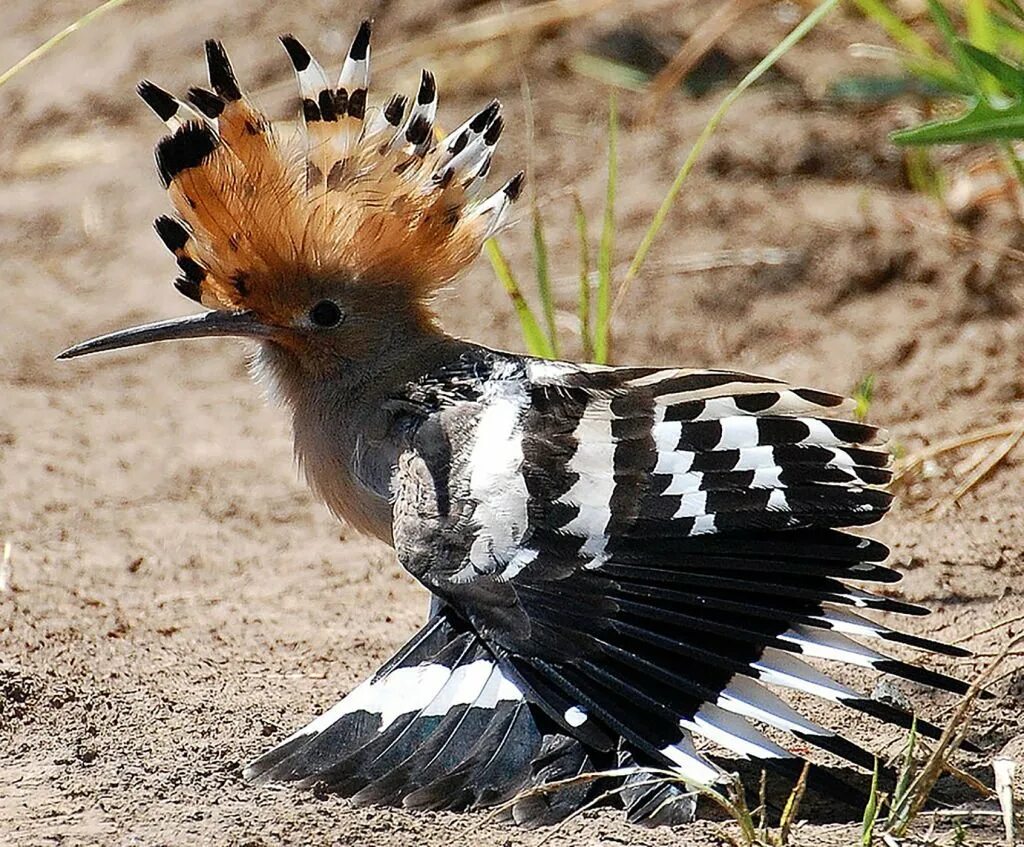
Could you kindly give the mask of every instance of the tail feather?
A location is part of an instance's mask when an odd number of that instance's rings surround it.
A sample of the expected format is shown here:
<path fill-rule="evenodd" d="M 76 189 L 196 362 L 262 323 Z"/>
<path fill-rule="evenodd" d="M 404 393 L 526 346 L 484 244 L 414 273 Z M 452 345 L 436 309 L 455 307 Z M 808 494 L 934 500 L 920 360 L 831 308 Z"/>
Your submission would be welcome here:
<path fill-rule="evenodd" d="M 375 674 L 326 713 L 250 764 L 244 773 L 248 779 L 314 785 L 349 796 L 358 803 L 385 802 L 416 808 L 465 808 L 502 802 L 540 779 L 534 765 L 552 728 L 541 725 L 523 689 L 479 638 L 446 612 L 440 613 Z M 525 823 L 541 812 L 524 808 L 519 814 Z"/>
<path fill-rule="evenodd" d="M 552 783 L 568 780 L 605 769 L 601 766 L 607 757 L 602 757 L 600 762 L 594 758 L 591 751 L 575 739 L 562 735 L 549 734 L 544 736 L 542 746 L 532 762 L 530 788 L 537 788 Z M 511 810 L 513 819 L 518 825 L 528 828 L 553 825 L 563 820 L 583 806 L 598 788 L 596 780 L 581 780 L 556 792 L 525 790 Z"/>
<path fill-rule="evenodd" d="M 833 577 L 790 575 L 783 573 L 774 574 L 769 582 L 764 579 L 754 581 L 739 574 L 724 576 L 718 573 L 701 573 L 690 571 L 673 574 L 662 569 L 620 564 L 612 560 L 601 567 L 602 572 L 614 577 L 620 582 L 623 591 L 643 596 L 660 596 L 684 601 L 708 593 L 728 599 L 738 604 L 744 603 L 753 610 L 759 609 L 785 608 L 783 604 L 792 599 L 821 602 L 915 615 L 929 614 L 926 608 L 845 585 Z M 685 590 L 676 588 L 675 584 L 685 585 Z"/>
<path fill-rule="evenodd" d="M 799 691 L 825 700 L 829 700 L 903 729 L 908 729 L 915 724 L 923 736 L 937 740 L 942 734 L 941 728 L 909 711 L 871 699 L 853 689 L 841 684 L 789 653 L 779 651 L 769 647 L 764 652 L 759 660 L 751 666 L 752 676 L 767 684 Z"/>
<path fill-rule="evenodd" d="M 688 615 L 672 596 L 655 596 L 639 603 L 612 587 L 606 593 L 613 607 L 609 628 L 588 634 L 593 646 L 571 662 L 492 649 L 465 624 L 444 609 L 385 666 L 324 715 L 252 764 L 245 773 L 251 778 L 319 785 L 363 803 L 388 803 L 426 809 L 467 808 L 503 802 L 556 773 L 602 766 L 619 742 L 656 767 L 672 769 L 685 784 L 716 785 L 723 770 L 693 745 L 691 735 L 704 737 L 726 750 L 792 777 L 803 767 L 803 757 L 757 727 L 765 724 L 868 770 L 875 763 L 871 753 L 843 736 L 804 717 L 768 687 L 788 688 L 829 700 L 886 722 L 908 727 L 913 716 L 897 708 L 872 701 L 802 661 L 800 655 L 845 661 L 956 690 L 963 683 L 903 664 L 863 646 L 835 630 L 793 621 L 792 616 L 717 619 L 713 610 Z M 588 623 L 578 604 L 563 596 L 561 611 L 523 582 L 519 599 L 537 620 L 569 640 Z M 513 817 L 529 826 L 560 818 L 582 802 L 582 788 L 540 801 L 530 795 L 513 806 Z M 859 634 L 886 632 L 872 622 L 829 605 L 819 607 L 820 625 L 840 624 Z M 811 785 L 849 798 L 852 788 L 826 773 L 817 773 Z M 545 756 L 556 742 L 564 748 L 557 768 L 544 769 Z M 940 728 L 917 718 L 917 729 L 926 737 L 938 737 Z"/>
<path fill-rule="evenodd" d="M 530 628 L 527 641 L 505 633 L 499 635 L 524 679 L 526 664 L 553 688 L 579 703 L 587 722 L 605 726 L 639 752 L 675 770 L 684 781 L 707 784 L 718 780 L 712 765 L 688 745 L 689 734 L 702 736 L 737 754 L 786 772 L 802 758 L 773 736 L 769 738 L 754 724 L 768 724 L 864 768 L 871 768 L 875 757 L 857 744 L 803 718 L 768 688 L 789 688 L 903 726 L 910 715 L 892 707 L 865 705 L 865 696 L 806 663 L 803 658 L 857 666 L 953 692 L 964 693 L 968 686 L 959 679 L 898 660 L 855 640 L 854 636 L 906 644 L 958 656 L 962 651 L 918 636 L 907 636 L 853 612 L 851 607 L 917 614 L 928 610 L 847 585 L 843 580 L 864 577 L 891 582 L 892 572 L 876 564 L 886 555 L 885 546 L 830 530 L 808 528 L 776 534 L 760 529 L 708 537 L 611 536 L 597 557 L 570 539 L 543 529 L 529 537 L 534 556 L 508 579 Z M 941 731 L 921 719 L 922 734 L 934 737 Z"/>
<path fill-rule="evenodd" d="M 356 802 L 397 803 L 423 790 L 428 790 L 417 798 L 408 800 L 407 805 L 426 801 L 426 795 L 433 784 L 465 768 L 466 761 L 472 757 L 477 746 L 487 745 L 483 738 L 493 724 L 493 716 L 489 710 L 477 707 L 462 711 L 452 708 L 411 753 L 403 748 L 407 758 L 392 766 L 381 769 L 381 760 L 376 761 L 370 783 L 352 796 Z M 493 668 L 478 691 L 472 695 L 476 704 L 490 701 L 496 693 L 492 690 L 500 685 L 502 677 L 497 668 Z M 474 745 L 467 745 L 467 739 L 482 739 Z M 438 808 L 434 803 L 429 803 L 430 808 Z"/>

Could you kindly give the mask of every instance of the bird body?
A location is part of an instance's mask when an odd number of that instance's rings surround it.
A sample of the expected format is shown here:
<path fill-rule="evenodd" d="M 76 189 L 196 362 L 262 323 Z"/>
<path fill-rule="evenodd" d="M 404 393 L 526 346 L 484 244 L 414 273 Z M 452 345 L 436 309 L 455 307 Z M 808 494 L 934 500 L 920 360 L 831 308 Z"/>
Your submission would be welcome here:
<path fill-rule="evenodd" d="M 220 43 L 206 44 L 212 90 L 190 89 L 191 107 L 147 81 L 139 92 L 173 131 L 157 145 L 157 164 L 177 215 L 157 220 L 157 231 L 179 261 L 178 290 L 212 310 L 203 315 L 126 330 L 76 345 L 63 358 L 153 341 L 219 335 L 241 336 L 253 342 L 252 372 L 292 415 L 296 454 L 312 488 L 336 515 L 393 546 L 400 562 L 431 593 L 431 613 L 425 626 L 369 680 L 246 769 L 252 779 L 316 784 L 362 801 L 430 808 L 466 808 L 511 800 L 514 819 L 531 825 L 559 819 L 581 805 L 591 787 L 578 782 L 541 796 L 523 790 L 606 768 L 655 769 L 676 779 L 628 791 L 630 816 L 649 822 L 678 821 L 684 786 L 714 786 L 724 771 L 694 745 L 693 735 L 795 777 L 804 759 L 761 728 L 768 727 L 871 770 L 874 756 L 839 734 L 800 715 L 777 691 L 795 690 L 906 728 L 916 720 L 908 711 L 870 699 L 806 662 L 808 658 L 850 664 L 961 693 L 963 682 L 885 654 L 886 642 L 960 656 L 960 649 L 898 632 L 861 614 L 877 610 L 918 615 L 923 609 L 847 583 L 895 582 L 884 545 L 843 531 L 878 521 L 890 506 L 890 457 L 879 429 L 850 419 L 851 404 L 838 395 L 734 371 L 573 364 L 496 351 L 445 335 L 430 306 L 430 295 L 457 275 L 503 225 L 521 187 L 521 174 L 485 200 L 482 188 L 502 126 L 499 103 L 491 103 L 439 142 L 433 134 L 438 87 L 426 71 L 410 109 L 398 95 L 379 110 L 367 105 L 370 26 L 361 25 L 336 85 L 293 36 L 281 38 L 298 78 L 303 107 L 302 132 L 288 141 L 242 93 Z M 916 718 L 918 733 L 937 738 L 938 727 Z"/>
<path fill-rule="evenodd" d="M 399 455 L 407 446 L 405 437 L 394 429 L 397 417 L 388 402 L 407 384 L 422 379 L 431 371 L 458 357 L 470 345 L 439 333 L 422 334 L 410 328 L 397 350 L 413 349 L 414 355 L 387 355 L 313 379 L 291 353 L 276 346 L 263 345 L 256 349 L 249 363 L 254 378 L 266 388 L 267 394 L 291 413 L 296 457 L 310 486 L 333 513 L 361 531 L 392 544 L 391 477 Z"/>

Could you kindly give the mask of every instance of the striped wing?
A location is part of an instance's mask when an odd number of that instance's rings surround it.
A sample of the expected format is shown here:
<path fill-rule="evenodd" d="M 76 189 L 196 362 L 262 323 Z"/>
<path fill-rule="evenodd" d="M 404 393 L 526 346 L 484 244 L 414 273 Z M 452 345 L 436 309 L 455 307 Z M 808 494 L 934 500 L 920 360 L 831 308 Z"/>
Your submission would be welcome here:
<path fill-rule="evenodd" d="M 889 506 L 892 497 L 880 488 L 890 481 L 890 454 L 877 446 L 882 439 L 875 427 L 832 418 L 852 405 L 837 395 L 787 386 L 761 377 L 720 371 L 610 369 L 559 374 L 559 366 L 544 363 L 530 369 L 535 378 L 523 428 L 525 472 L 536 509 L 537 526 L 584 537 L 599 557 L 605 541 L 624 535 L 684 537 L 758 529 L 849 526 L 876 522 Z"/>
<path fill-rule="evenodd" d="M 892 658 L 850 637 L 900 642 L 937 652 L 960 654 L 960 650 L 889 629 L 853 609 L 878 609 L 912 614 L 926 611 L 846 583 L 893 582 L 899 575 L 880 564 L 888 553 L 883 545 L 839 531 L 878 520 L 891 503 L 889 458 L 877 428 L 839 418 L 848 407 L 840 397 L 743 374 L 714 371 L 584 368 L 558 363 L 511 363 L 493 370 L 486 389 L 474 402 L 454 403 L 421 428 L 415 450 L 403 458 L 396 487 L 395 540 L 403 564 L 462 615 L 493 649 L 505 656 L 531 699 L 566 733 L 596 747 L 604 736 L 619 737 L 645 762 L 674 767 L 688 782 L 708 784 L 721 774 L 692 747 L 689 732 L 786 772 L 799 773 L 801 759 L 765 735 L 755 724 L 773 726 L 870 769 L 872 754 L 804 718 L 769 689 L 794 688 L 903 726 L 911 725 L 911 714 L 871 700 L 805 663 L 811 657 L 857 665 L 961 693 L 967 688 L 961 681 Z M 935 738 L 939 728 L 919 719 L 918 731 Z"/>
<path fill-rule="evenodd" d="M 443 609 L 391 660 L 327 712 L 252 763 L 246 770 L 246 778 L 314 786 L 350 797 L 356 802 L 398 805 L 419 809 L 457 809 L 502 803 L 532 785 L 571 777 L 595 767 L 585 749 L 569 737 L 544 732 L 545 721 L 530 709 L 521 684 L 472 631 Z M 580 807 L 593 787 L 585 784 L 523 798 L 509 810 L 518 824 L 533 826 L 556 822 Z"/>
<path fill-rule="evenodd" d="M 511 801 L 508 812 L 518 825 L 532 827 L 555 824 L 577 810 L 599 789 L 595 781 L 586 781 L 550 786 L 630 760 L 626 753 L 612 754 L 608 738 L 600 743 L 609 750 L 589 750 L 575 738 L 559 732 L 541 711 L 531 706 L 526 687 L 509 664 L 501 660 L 449 610 L 442 608 L 393 658 L 328 711 L 246 767 L 245 777 L 260 782 L 285 782 L 341 794 L 360 804 L 377 803 L 432 810 L 473 808 Z M 636 786 L 621 792 L 630 820 L 648 826 L 692 820 L 693 804 L 678 786 L 635 780 Z M 544 791 L 528 790 L 543 785 Z"/>

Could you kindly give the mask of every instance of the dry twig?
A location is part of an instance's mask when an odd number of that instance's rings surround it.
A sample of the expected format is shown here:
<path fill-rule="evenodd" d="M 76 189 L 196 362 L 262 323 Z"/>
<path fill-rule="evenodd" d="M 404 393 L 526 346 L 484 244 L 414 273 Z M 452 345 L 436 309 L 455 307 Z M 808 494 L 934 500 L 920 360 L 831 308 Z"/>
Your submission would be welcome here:
<path fill-rule="evenodd" d="M 22 58 L 22 59 L 0 74 L 0 87 L 19 73 L 30 64 L 43 57 L 65 39 L 105 13 L 125 4 L 131 0 L 107 0 L 83 15 Z"/>
<path fill-rule="evenodd" d="M 1020 614 L 1000 621 L 985 628 L 971 633 L 955 640 L 950 643 L 954 644 L 960 644 L 971 640 L 1017 622 L 1024 621 L 1024 614 Z"/>
<path fill-rule="evenodd" d="M 1006 457 L 1024 437 L 1024 421 L 1017 426 L 1017 427 L 1004 441 L 979 464 L 975 468 L 968 478 L 961 483 L 954 492 L 951 499 L 940 505 L 940 509 L 944 511 L 957 503 L 960 499 L 993 471 Z"/>
<path fill-rule="evenodd" d="M 982 238 L 968 231 L 960 226 L 941 224 L 922 215 L 915 217 L 897 209 L 896 214 L 901 223 L 911 228 L 928 231 L 948 238 L 959 244 L 980 249 L 992 255 L 1007 258 L 1020 262 L 1024 262 L 1024 251 L 1013 247 L 1008 244 L 997 243 L 990 239 Z"/>
<path fill-rule="evenodd" d="M 1024 423 L 1020 422 L 1005 423 L 975 430 L 952 437 L 923 448 L 899 461 L 895 467 L 893 481 L 897 481 L 929 460 L 945 453 L 953 451 L 959 448 L 994 438 L 1009 436 L 1013 435 Z"/>
<path fill-rule="evenodd" d="M 900 838 L 905 834 L 926 803 L 935 783 L 944 771 L 948 754 L 956 750 L 964 739 L 968 729 L 968 717 L 975 701 L 994 672 L 1004 659 L 1024 638 L 1024 632 L 1009 641 L 999 655 L 978 675 L 961 701 L 927 760 L 906 793 L 906 800 L 890 811 L 888 833 Z"/>

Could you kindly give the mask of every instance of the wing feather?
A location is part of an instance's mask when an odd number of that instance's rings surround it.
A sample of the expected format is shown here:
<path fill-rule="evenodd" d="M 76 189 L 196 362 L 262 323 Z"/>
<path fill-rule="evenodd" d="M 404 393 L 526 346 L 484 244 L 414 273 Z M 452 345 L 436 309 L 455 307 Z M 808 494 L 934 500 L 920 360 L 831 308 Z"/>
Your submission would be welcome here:
<path fill-rule="evenodd" d="M 878 639 L 956 655 L 961 651 L 918 636 L 908 636 L 848 610 L 854 607 L 920 615 L 922 608 L 850 585 L 845 581 L 892 582 L 900 575 L 881 564 L 888 552 L 884 545 L 840 531 L 876 521 L 890 508 L 891 457 L 883 447 L 885 434 L 875 426 L 842 418 L 851 405 L 838 396 L 734 372 L 600 368 L 531 361 L 524 371 L 504 370 L 505 389 L 487 388 L 494 398 L 519 397 L 503 427 L 518 459 L 501 470 L 485 462 L 487 489 L 516 504 L 502 512 L 527 515 L 526 525 L 502 536 L 493 507 L 473 497 L 485 488 L 456 474 L 447 478 L 448 494 L 474 516 L 476 537 L 503 538 L 501 559 L 477 568 L 471 579 L 451 580 L 452 561 L 435 567 L 406 563 L 505 656 L 529 698 L 568 734 L 603 730 L 642 756 L 677 770 L 684 780 L 708 785 L 721 774 L 689 741 L 690 732 L 785 772 L 798 772 L 800 757 L 758 730 L 756 723 L 772 726 L 868 769 L 872 754 L 834 732 L 805 719 L 769 688 L 794 689 L 903 726 L 910 714 L 872 701 L 807 664 L 800 657 L 855 665 L 955 692 L 966 690 L 963 682 L 865 647 L 855 637 Z M 474 454 L 508 455 L 490 423 L 489 396 L 480 396 L 479 424 L 468 432 Z M 449 555 L 457 554 L 442 516 L 432 530 Z M 935 737 L 938 727 L 921 720 L 922 733 Z"/>

